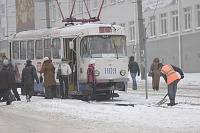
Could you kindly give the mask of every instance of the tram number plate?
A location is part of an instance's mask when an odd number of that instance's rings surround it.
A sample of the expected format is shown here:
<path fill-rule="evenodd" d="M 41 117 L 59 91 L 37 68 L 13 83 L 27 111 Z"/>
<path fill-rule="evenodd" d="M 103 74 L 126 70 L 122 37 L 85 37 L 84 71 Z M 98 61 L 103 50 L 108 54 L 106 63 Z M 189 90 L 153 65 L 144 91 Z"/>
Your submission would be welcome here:
<path fill-rule="evenodd" d="M 106 74 L 116 74 L 116 68 L 104 68 L 105 75 Z"/>

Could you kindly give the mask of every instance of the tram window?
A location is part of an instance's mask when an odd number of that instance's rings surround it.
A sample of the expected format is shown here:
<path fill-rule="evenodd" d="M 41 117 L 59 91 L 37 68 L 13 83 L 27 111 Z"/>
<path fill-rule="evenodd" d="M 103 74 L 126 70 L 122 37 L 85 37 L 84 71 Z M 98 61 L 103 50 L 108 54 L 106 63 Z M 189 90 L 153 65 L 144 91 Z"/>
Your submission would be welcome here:
<path fill-rule="evenodd" d="M 19 59 L 19 41 L 14 41 L 13 44 L 13 59 Z"/>
<path fill-rule="evenodd" d="M 52 42 L 53 46 L 52 50 L 53 54 L 53 59 L 60 59 L 61 57 L 61 43 L 60 38 L 54 38 L 53 40 L 53 44 Z"/>
<path fill-rule="evenodd" d="M 31 59 L 30 60 L 34 59 L 34 42 L 35 41 L 31 40 L 27 42 L 27 59 Z"/>
<path fill-rule="evenodd" d="M 68 46 L 68 53 L 67 58 L 70 60 L 72 60 L 72 49 L 69 48 L 69 44 Z"/>
<path fill-rule="evenodd" d="M 20 59 L 22 60 L 26 60 L 26 41 L 20 41 Z"/>
<path fill-rule="evenodd" d="M 44 57 L 49 57 L 51 60 L 51 39 L 45 39 L 44 42 Z"/>
<path fill-rule="evenodd" d="M 43 59 L 43 41 L 41 40 L 36 40 L 35 45 L 35 53 L 36 59 Z"/>

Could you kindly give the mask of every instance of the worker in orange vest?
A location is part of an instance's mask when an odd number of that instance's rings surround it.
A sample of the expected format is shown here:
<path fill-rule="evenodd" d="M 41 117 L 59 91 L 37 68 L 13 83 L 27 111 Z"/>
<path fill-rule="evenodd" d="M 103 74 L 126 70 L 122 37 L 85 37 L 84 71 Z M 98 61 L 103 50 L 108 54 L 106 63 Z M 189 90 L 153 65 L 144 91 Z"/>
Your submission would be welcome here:
<path fill-rule="evenodd" d="M 181 79 L 185 78 L 184 77 L 184 75 L 181 69 L 177 67 L 170 64 L 166 65 L 164 65 L 161 63 L 159 63 L 158 66 L 159 69 L 168 86 L 168 96 L 170 100 L 170 103 L 166 104 L 169 106 L 174 106 L 175 104 L 175 100 L 177 88 L 177 84 L 180 80 L 180 79 L 176 72 L 177 72 L 181 75 Z"/>

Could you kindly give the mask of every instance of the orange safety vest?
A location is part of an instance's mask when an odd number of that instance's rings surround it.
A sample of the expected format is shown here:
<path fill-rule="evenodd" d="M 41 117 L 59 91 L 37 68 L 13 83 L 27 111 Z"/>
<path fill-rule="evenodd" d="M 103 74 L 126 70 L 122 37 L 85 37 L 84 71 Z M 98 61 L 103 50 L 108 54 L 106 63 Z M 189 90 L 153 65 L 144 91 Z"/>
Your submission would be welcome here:
<path fill-rule="evenodd" d="M 180 80 L 178 76 L 171 65 L 166 65 L 162 67 L 161 72 L 162 73 L 166 75 L 167 79 L 167 83 L 168 85 L 172 83 L 173 81 L 178 80 L 179 81 Z"/>

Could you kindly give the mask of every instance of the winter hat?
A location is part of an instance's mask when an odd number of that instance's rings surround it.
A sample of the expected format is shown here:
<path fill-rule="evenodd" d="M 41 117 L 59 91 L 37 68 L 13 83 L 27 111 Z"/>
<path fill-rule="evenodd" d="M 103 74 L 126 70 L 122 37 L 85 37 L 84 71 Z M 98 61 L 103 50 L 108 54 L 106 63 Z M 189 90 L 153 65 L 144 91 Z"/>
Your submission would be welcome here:
<path fill-rule="evenodd" d="M 4 60 L 3 63 L 4 67 L 5 66 L 9 64 L 8 60 Z"/>
<path fill-rule="evenodd" d="M 42 60 L 46 61 L 49 60 L 49 59 L 50 58 L 46 57 Z"/>
<path fill-rule="evenodd" d="M 92 60 L 91 59 L 90 64 L 95 64 L 95 60 Z"/>
<path fill-rule="evenodd" d="M 29 58 L 26 62 L 28 63 L 29 61 L 31 63 L 32 62 Z"/>
<path fill-rule="evenodd" d="M 64 57 L 62 57 L 61 61 L 66 61 L 68 60 Z"/>

